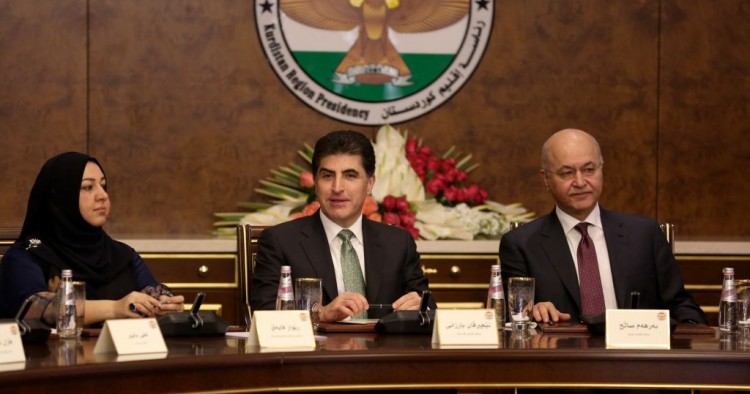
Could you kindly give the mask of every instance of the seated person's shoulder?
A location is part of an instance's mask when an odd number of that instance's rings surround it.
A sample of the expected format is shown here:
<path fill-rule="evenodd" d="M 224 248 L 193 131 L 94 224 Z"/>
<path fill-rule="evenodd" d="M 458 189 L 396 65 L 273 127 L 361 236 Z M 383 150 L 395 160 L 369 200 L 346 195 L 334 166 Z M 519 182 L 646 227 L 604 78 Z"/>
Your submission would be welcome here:
<path fill-rule="evenodd" d="M 548 215 L 544 215 L 546 216 L 539 217 L 529 222 L 521 224 L 520 226 L 514 229 L 509 231 L 503 235 L 501 241 L 504 240 L 507 242 L 519 241 L 528 239 L 538 234 L 541 230 L 543 222 L 547 219 Z"/>
<path fill-rule="evenodd" d="M 262 232 L 260 234 L 261 237 L 278 236 L 281 234 L 287 234 L 291 232 L 298 232 L 301 227 L 309 223 L 310 217 L 302 217 L 273 225 L 271 226 L 257 226 L 263 228 Z"/>
<path fill-rule="evenodd" d="M 2 258 L 2 262 L 8 264 L 16 262 L 33 261 L 32 255 L 27 251 L 26 246 L 27 243 L 16 242 L 6 251 Z"/>
<path fill-rule="evenodd" d="M 388 236 L 399 237 L 403 237 L 413 239 L 410 233 L 406 230 L 400 227 L 379 222 L 368 220 L 372 225 L 375 230 L 380 233 Z"/>
<path fill-rule="evenodd" d="M 135 254 L 137 253 L 134 248 L 127 244 L 113 239 L 113 242 L 120 248 L 125 251 Z"/>

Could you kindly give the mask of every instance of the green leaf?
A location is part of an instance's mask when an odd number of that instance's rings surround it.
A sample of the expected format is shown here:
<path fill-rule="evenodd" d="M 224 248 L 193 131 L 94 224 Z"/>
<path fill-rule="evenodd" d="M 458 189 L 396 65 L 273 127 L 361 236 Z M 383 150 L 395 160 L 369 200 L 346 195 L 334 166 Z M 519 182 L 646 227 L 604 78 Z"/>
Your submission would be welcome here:
<path fill-rule="evenodd" d="M 285 166 L 280 166 L 279 168 L 282 172 L 298 179 L 301 175 L 301 171 L 298 171 L 292 168 Z"/>
<path fill-rule="evenodd" d="M 461 169 L 463 170 L 464 168 L 463 167 L 467 166 L 472 157 L 472 154 L 469 154 L 462 159 L 456 164 L 456 168 Z"/>
<path fill-rule="evenodd" d="M 244 217 L 248 213 L 244 212 L 216 212 L 218 213 L 214 213 L 214 216 L 218 217 L 224 220 L 237 220 L 237 221 Z"/>
<path fill-rule="evenodd" d="M 224 226 L 233 226 L 239 224 L 239 220 L 235 221 L 218 221 L 213 223 L 213 225 L 217 227 Z"/>
<path fill-rule="evenodd" d="M 455 150 L 455 146 L 451 146 L 441 157 L 442 159 L 446 159 L 452 157 L 452 155 Z"/>
<path fill-rule="evenodd" d="M 476 164 L 476 163 L 463 170 L 468 173 L 472 171 L 478 167 L 479 167 L 479 164 Z"/>
<path fill-rule="evenodd" d="M 307 171 L 311 171 L 310 167 L 306 169 L 298 165 L 291 163 L 290 162 L 290 167 L 297 171 L 299 171 L 300 175 L 303 172 Z"/>
<path fill-rule="evenodd" d="M 312 164 L 312 157 L 314 150 L 315 149 L 306 143 L 304 145 L 304 149 L 302 150 L 298 150 L 298 154 L 308 163 Z"/>
<path fill-rule="evenodd" d="M 259 182 L 268 188 L 264 189 L 255 189 L 259 192 L 264 191 L 269 193 L 273 193 L 272 196 L 277 196 L 285 194 L 299 198 L 307 197 L 307 194 L 295 188 L 288 187 L 272 182 L 266 180 L 262 180 Z"/>
<path fill-rule="evenodd" d="M 241 202 L 237 204 L 240 207 L 249 209 L 254 210 L 260 210 L 269 208 L 274 205 L 270 203 L 266 202 Z"/>

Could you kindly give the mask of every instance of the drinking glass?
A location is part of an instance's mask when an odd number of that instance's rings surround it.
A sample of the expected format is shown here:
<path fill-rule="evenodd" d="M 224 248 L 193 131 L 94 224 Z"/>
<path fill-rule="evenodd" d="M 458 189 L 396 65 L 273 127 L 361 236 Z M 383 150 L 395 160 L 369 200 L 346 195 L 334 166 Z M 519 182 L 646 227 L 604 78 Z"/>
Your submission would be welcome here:
<path fill-rule="evenodd" d="M 297 309 L 302 310 L 308 310 L 310 313 L 313 329 L 317 330 L 319 323 L 319 313 L 322 306 L 322 280 L 319 278 L 297 278 L 295 285 L 295 296 Z"/>
<path fill-rule="evenodd" d="M 738 317 L 738 326 L 741 333 L 746 336 L 750 336 L 750 280 L 746 279 L 742 279 L 740 280 L 735 280 L 735 286 L 737 293 Z"/>
<path fill-rule="evenodd" d="M 85 282 L 81 281 L 73 281 L 73 290 L 75 294 L 76 304 L 76 314 L 75 318 L 76 336 L 78 338 L 80 338 L 84 327 L 85 315 L 86 287 Z"/>
<path fill-rule="evenodd" d="M 529 330 L 531 323 L 534 300 L 535 282 L 534 278 L 528 277 L 511 277 L 508 281 L 509 292 L 508 297 L 509 308 L 511 315 L 511 324 L 513 331 Z"/>

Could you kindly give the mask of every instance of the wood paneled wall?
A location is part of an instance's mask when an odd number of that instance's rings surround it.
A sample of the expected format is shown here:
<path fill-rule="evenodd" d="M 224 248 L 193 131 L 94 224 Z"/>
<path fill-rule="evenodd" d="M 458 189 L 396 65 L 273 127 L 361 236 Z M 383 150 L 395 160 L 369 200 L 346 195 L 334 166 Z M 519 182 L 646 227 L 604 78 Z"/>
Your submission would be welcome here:
<path fill-rule="evenodd" d="M 112 234 L 194 234 L 211 232 L 214 212 L 236 210 L 236 202 L 259 198 L 254 189 L 271 168 L 296 160 L 296 149 L 333 129 L 352 128 L 373 135 L 375 128 L 352 126 L 322 116 L 293 97 L 274 76 L 263 54 L 255 30 L 253 0 L 0 0 L 0 181 L 0 226 L 20 226 L 33 179 L 46 158 L 63 150 L 81 150 L 101 159 L 109 178 L 113 210 L 108 228 Z M 596 136 L 602 145 L 606 164 L 603 206 L 676 223 L 678 237 L 750 237 L 749 204 L 750 187 L 744 176 L 750 154 L 750 2 L 743 0 L 509 0 L 495 2 L 495 22 L 488 50 L 472 79 L 453 99 L 428 115 L 396 127 L 421 135 L 437 152 L 456 144 L 461 151 L 471 151 L 481 167 L 471 176 L 489 190 L 492 198 L 505 203 L 519 201 L 538 214 L 549 211 L 553 204 L 538 180 L 540 144 L 553 132 L 564 127 L 584 128 Z"/>

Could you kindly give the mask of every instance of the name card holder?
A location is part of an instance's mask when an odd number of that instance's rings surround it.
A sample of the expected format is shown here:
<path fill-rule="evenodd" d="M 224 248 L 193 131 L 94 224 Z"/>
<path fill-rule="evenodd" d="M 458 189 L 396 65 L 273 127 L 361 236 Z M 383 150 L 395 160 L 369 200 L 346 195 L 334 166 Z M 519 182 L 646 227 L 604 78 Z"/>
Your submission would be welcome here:
<path fill-rule="evenodd" d="M 0 364 L 7 364 L 5 365 L 0 365 L 0 370 L 10 370 L 23 369 L 25 366 L 25 354 L 17 322 L 11 322 L 9 323 L 0 323 Z M 20 364 L 22 367 L 18 368 Z"/>
<path fill-rule="evenodd" d="M 247 347 L 260 347 L 261 351 L 272 350 L 314 350 L 316 346 L 309 310 L 287 310 L 285 311 L 258 311 L 254 312 L 247 343 Z"/>
<path fill-rule="evenodd" d="M 163 337 L 157 322 L 153 317 L 148 319 L 123 319 L 107 320 L 104 325 L 93 351 L 95 353 L 110 353 L 114 352 L 120 355 L 128 355 L 152 353 L 165 353 L 168 351 Z"/>
<path fill-rule="evenodd" d="M 494 311 L 489 309 L 471 309 L 459 310 L 437 309 L 435 313 L 435 321 L 433 330 L 432 341 L 433 346 L 439 348 L 499 348 L 499 336 Z"/>
<path fill-rule="evenodd" d="M 641 309 L 607 309 L 606 314 L 606 348 L 611 349 L 670 349 L 670 317 L 669 310 Z"/>

